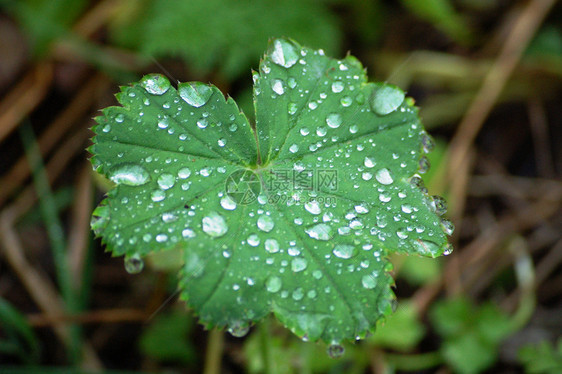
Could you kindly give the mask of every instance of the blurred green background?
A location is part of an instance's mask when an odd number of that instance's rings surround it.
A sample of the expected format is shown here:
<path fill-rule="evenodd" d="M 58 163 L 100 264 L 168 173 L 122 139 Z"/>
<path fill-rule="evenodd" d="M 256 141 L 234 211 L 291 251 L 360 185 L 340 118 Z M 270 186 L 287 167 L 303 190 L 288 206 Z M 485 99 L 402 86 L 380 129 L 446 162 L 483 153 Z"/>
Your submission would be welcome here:
<path fill-rule="evenodd" d="M 0 373 L 162 372 L 166 373 L 562 373 L 562 5 L 555 0 L 371 0 L 0 0 Z M 89 231 L 90 214 L 109 186 L 91 171 L 87 152 L 93 119 L 103 107 L 115 104 L 114 92 L 150 71 L 165 74 L 173 81 L 210 81 L 235 99 L 252 119 L 251 69 L 256 69 L 270 38 L 285 36 L 339 58 L 351 52 L 366 66 L 370 80 L 391 82 L 406 90 L 421 108 L 422 121 L 437 143 L 430 157 L 432 168 L 424 178 L 430 193 L 447 197 L 450 217 L 456 224 L 453 255 L 437 259 L 394 256 L 398 309 L 368 340 L 347 345 L 344 358 L 330 359 L 321 344 L 301 342 L 272 319 L 254 327 L 248 336 L 240 340 L 216 331 L 206 332 L 175 295 L 175 279 L 165 258 L 156 258 L 137 276 L 126 274 L 121 259 L 112 259 Z"/>

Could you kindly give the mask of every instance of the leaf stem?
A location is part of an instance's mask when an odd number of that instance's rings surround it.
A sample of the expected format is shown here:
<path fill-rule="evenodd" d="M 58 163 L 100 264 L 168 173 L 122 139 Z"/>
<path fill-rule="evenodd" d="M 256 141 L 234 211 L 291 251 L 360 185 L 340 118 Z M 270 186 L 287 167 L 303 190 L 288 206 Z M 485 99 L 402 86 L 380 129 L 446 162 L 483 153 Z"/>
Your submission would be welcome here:
<path fill-rule="evenodd" d="M 206 352 L 205 361 L 204 374 L 220 374 L 221 370 L 221 365 L 223 352 L 224 338 L 224 334 L 221 330 L 214 328 L 209 333 L 209 338 Z"/>
<path fill-rule="evenodd" d="M 262 358 L 264 370 L 264 374 L 273 374 L 272 367 L 272 360 L 273 362 L 270 346 L 271 343 L 269 338 L 270 336 L 270 327 L 269 318 L 265 318 L 264 320 L 260 322 L 259 327 L 260 347 Z"/>

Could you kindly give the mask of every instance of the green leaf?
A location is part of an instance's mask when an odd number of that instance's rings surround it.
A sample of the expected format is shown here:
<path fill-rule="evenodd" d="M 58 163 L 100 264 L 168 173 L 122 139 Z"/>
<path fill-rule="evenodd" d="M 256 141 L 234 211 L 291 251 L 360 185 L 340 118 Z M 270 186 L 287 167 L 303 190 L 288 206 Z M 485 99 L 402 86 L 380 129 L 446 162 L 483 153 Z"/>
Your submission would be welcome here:
<path fill-rule="evenodd" d="M 311 45 L 324 46 L 329 52 L 334 52 L 338 49 L 342 37 L 336 18 L 325 4 L 312 0 L 264 0 L 258 1 L 240 0 L 236 1 L 214 0 L 146 0 L 142 2 L 135 0 L 127 2 L 115 23 L 111 26 L 111 34 L 116 43 L 137 49 L 148 56 L 157 58 L 175 56 L 183 58 L 195 70 L 202 74 L 208 73 L 216 69 L 229 78 L 239 77 L 257 59 L 271 36 L 290 36 Z"/>
<path fill-rule="evenodd" d="M 526 344 L 518 353 L 519 361 L 525 366 L 525 373 L 532 374 L 558 374 L 562 373 L 562 338 L 559 338 L 556 347 L 548 341 L 543 341 L 539 344 Z"/>
<path fill-rule="evenodd" d="M 396 105 L 396 98 L 375 94 L 384 84 L 367 83 L 363 66 L 351 55 L 340 61 L 325 56 L 323 51 L 306 48 L 286 39 L 275 39 L 253 77 L 256 113 L 256 133 L 231 98 L 226 99 L 215 86 L 194 82 L 180 84 L 176 91 L 163 76 L 149 75 L 116 95 L 122 106 L 105 108 L 94 130 L 96 134 L 91 150 L 93 167 L 117 184 L 94 212 L 92 227 L 114 255 L 125 255 L 127 267 L 131 273 L 142 269 L 142 257 L 154 251 L 174 249 L 183 251 L 184 264 L 180 273 L 181 294 L 206 326 L 228 327 L 232 335 L 243 336 L 251 324 L 272 313 L 299 337 L 333 343 L 365 337 L 380 318 L 391 313 L 394 298 L 387 254 L 396 251 L 433 257 L 451 252 L 445 232 L 451 232 L 450 222 L 438 217 L 445 211 L 442 200 L 427 195 L 417 174 L 423 152 L 431 147 L 410 98 Z M 385 115 L 376 114 L 372 109 L 388 98 L 395 110 Z M 335 354 L 341 351 L 336 345 L 330 351 Z"/>

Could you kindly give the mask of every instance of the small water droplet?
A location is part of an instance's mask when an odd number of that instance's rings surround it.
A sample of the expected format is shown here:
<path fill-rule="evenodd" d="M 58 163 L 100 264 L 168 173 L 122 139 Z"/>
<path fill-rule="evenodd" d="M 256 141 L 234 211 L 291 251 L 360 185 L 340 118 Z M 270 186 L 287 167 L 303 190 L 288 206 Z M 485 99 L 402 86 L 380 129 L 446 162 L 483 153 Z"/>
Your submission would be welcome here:
<path fill-rule="evenodd" d="M 181 179 L 186 179 L 191 175 L 191 171 L 189 168 L 185 167 L 178 171 L 178 177 Z"/>
<path fill-rule="evenodd" d="M 310 132 L 308 128 L 304 127 L 300 129 L 300 132 L 302 136 L 305 136 L 309 134 Z"/>
<path fill-rule="evenodd" d="M 163 190 L 159 189 L 155 190 L 151 193 L 151 200 L 155 202 L 159 202 L 164 200 L 166 196 L 166 194 Z"/>
<path fill-rule="evenodd" d="M 435 195 L 431 197 L 431 207 L 437 215 L 441 216 L 445 214 L 447 211 L 447 203 L 446 201 L 443 197 Z"/>
<path fill-rule="evenodd" d="M 348 107 L 352 105 L 353 101 L 353 99 L 349 96 L 343 96 L 345 97 L 341 98 L 340 102 L 343 107 Z"/>
<path fill-rule="evenodd" d="M 312 214 L 317 215 L 321 213 L 321 209 L 319 203 L 315 200 L 311 200 L 311 201 L 306 202 L 304 206 L 307 211 Z"/>
<path fill-rule="evenodd" d="M 425 154 L 429 153 L 434 149 L 435 145 L 434 141 L 432 139 L 426 132 L 422 133 L 421 141 L 422 145 L 422 148 Z"/>
<path fill-rule="evenodd" d="M 294 153 L 298 152 L 299 148 L 297 144 L 293 144 L 289 147 L 289 151 L 292 153 Z"/>
<path fill-rule="evenodd" d="M 170 84 L 169 80 L 165 77 L 159 74 L 150 74 L 144 76 L 140 82 L 140 85 L 149 93 L 155 95 L 162 95 L 167 92 L 171 85 Z"/>
<path fill-rule="evenodd" d="M 207 118 L 200 118 L 197 122 L 197 126 L 202 129 L 206 128 L 207 127 L 209 123 Z"/>
<path fill-rule="evenodd" d="M 376 273 L 371 274 L 365 275 L 362 278 L 361 283 L 362 281 L 362 286 L 366 289 L 374 289 L 377 285 Z"/>
<path fill-rule="evenodd" d="M 260 239 L 257 234 L 252 234 L 247 238 L 247 242 L 250 246 L 255 247 L 259 245 L 260 243 Z"/>
<path fill-rule="evenodd" d="M 377 114 L 382 116 L 387 115 L 393 112 L 401 105 L 405 98 L 405 94 L 402 90 L 395 86 L 387 84 L 377 84 L 371 95 L 370 100 L 370 105 L 372 110 Z"/>
<path fill-rule="evenodd" d="M 424 157 L 421 157 L 419 161 L 418 172 L 422 174 L 426 173 L 430 168 L 430 163 L 427 157 L 423 156 Z"/>
<path fill-rule="evenodd" d="M 442 230 L 446 235 L 450 236 L 453 234 L 455 227 L 452 221 L 448 220 L 449 219 L 442 218 L 440 222 Z"/>
<path fill-rule="evenodd" d="M 273 220 L 270 216 L 264 215 L 263 215 L 259 217 L 257 221 L 257 225 L 259 229 L 265 232 L 269 232 L 274 228 L 275 224 Z"/>
<path fill-rule="evenodd" d="M 130 256 L 125 256 L 124 265 L 125 263 L 125 270 L 130 274 L 135 274 L 140 273 L 143 269 L 144 267 L 144 263 L 139 254 L 135 254 Z"/>
<path fill-rule="evenodd" d="M 228 230 L 227 224 L 224 218 L 219 214 L 215 212 L 211 212 L 206 216 L 202 220 L 202 228 L 205 233 L 212 237 L 220 237 L 226 234 Z"/>
<path fill-rule="evenodd" d="M 282 281 L 280 277 L 276 276 L 270 276 L 266 281 L 265 286 L 266 284 L 266 289 L 268 292 L 275 293 L 279 291 L 281 289 L 282 285 Z"/>
<path fill-rule="evenodd" d="M 384 185 L 388 185 L 393 183 L 394 181 L 390 174 L 389 170 L 385 168 L 382 168 L 376 172 L 376 180 L 380 183 Z"/>
<path fill-rule="evenodd" d="M 110 171 L 109 176 L 110 180 L 117 184 L 122 184 L 132 186 L 140 186 L 145 184 L 149 181 L 150 177 L 147 171 L 141 166 L 129 163 L 124 163 L 116 166 Z"/>
<path fill-rule="evenodd" d="M 296 113 L 298 109 L 298 105 L 297 104 L 293 102 L 289 102 L 288 105 L 288 112 L 291 116 L 292 115 Z"/>
<path fill-rule="evenodd" d="M 376 162 L 374 158 L 370 157 L 365 157 L 364 164 L 365 167 L 369 168 L 373 168 L 376 164 Z"/>

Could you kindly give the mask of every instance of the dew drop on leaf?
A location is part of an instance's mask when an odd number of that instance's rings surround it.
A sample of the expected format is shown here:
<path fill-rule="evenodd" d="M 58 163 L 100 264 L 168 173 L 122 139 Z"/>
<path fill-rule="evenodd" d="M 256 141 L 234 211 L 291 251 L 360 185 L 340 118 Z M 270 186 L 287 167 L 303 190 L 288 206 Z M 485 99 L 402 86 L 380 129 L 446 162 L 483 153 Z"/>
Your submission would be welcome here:
<path fill-rule="evenodd" d="M 376 180 L 380 183 L 384 185 L 388 185 L 393 183 L 394 181 L 388 169 L 384 168 L 382 168 L 376 172 Z"/>
<path fill-rule="evenodd" d="M 334 82 L 333 81 L 331 88 L 332 88 L 332 92 L 337 93 L 339 93 L 343 91 L 344 87 L 344 85 L 342 81 L 338 80 Z"/>
<path fill-rule="evenodd" d="M 135 164 L 126 163 L 124 164 L 120 164 L 116 166 L 110 171 L 109 176 L 110 180 L 117 184 L 122 184 L 132 186 L 140 186 L 146 184 L 150 178 L 148 172 L 144 168 L 140 166 Z"/>
<path fill-rule="evenodd" d="M 191 171 L 189 168 L 185 167 L 178 171 L 178 177 L 181 179 L 186 179 L 191 176 Z"/>
<path fill-rule="evenodd" d="M 228 230 L 227 224 L 224 218 L 219 214 L 215 212 L 211 212 L 206 216 L 202 220 L 202 230 L 208 235 L 212 237 L 220 237 L 226 234 Z"/>
<path fill-rule="evenodd" d="M 263 215 L 259 217 L 257 221 L 257 225 L 259 229 L 265 232 L 269 232 L 273 229 L 275 225 L 273 220 L 270 216 L 264 215 Z"/>
<path fill-rule="evenodd" d="M 444 198 L 440 196 L 436 195 L 435 195 L 431 197 L 431 207 L 437 215 L 441 216 L 445 214 L 447 211 L 447 204 Z"/>
<path fill-rule="evenodd" d="M 283 95 L 285 91 L 283 81 L 279 79 L 273 79 L 271 83 L 272 90 L 277 94 L 279 95 Z"/>
<path fill-rule="evenodd" d="M 278 65 L 288 68 L 292 66 L 297 62 L 298 58 L 298 53 L 294 45 L 289 41 L 281 39 L 278 39 L 273 42 L 273 49 L 271 52 L 271 60 Z"/>
<path fill-rule="evenodd" d="M 364 164 L 365 167 L 369 168 L 373 168 L 376 164 L 374 158 L 370 157 L 365 157 Z"/>
<path fill-rule="evenodd" d="M 333 250 L 333 253 L 336 257 L 344 259 L 348 259 L 352 257 L 357 254 L 356 247 L 352 245 L 346 244 L 336 244 Z"/>
<path fill-rule="evenodd" d="M 451 221 L 447 219 L 443 218 L 440 220 L 440 224 L 443 231 L 446 235 L 450 236 L 453 234 L 455 227 L 452 221 Z"/>
<path fill-rule="evenodd" d="M 282 285 L 282 281 L 280 277 L 276 276 L 270 276 L 266 281 L 265 286 L 266 284 L 266 289 L 268 292 L 275 293 L 279 291 L 281 289 Z"/>
<path fill-rule="evenodd" d="M 363 275 L 361 282 L 362 282 L 362 286 L 366 289 L 373 289 L 377 286 L 377 282 L 376 277 L 374 274 Z"/>
<path fill-rule="evenodd" d="M 240 322 L 235 322 L 237 323 L 234 323 L 228 327 L 228 331 L 232 336 L 237 337 L 243 337 L 248 334 L 249 330 L 250 329 L 248 324 Z"/>
<path fill-rule="evenodd" d="M 130 274 L 135 274 L 139 273 L 143 270 L 144 266 L 144 262 L 138 254 L 135 254 L 130 256 L 126 256 L 124 262 L 125 270 Z"/>
<path fill-rule="evenodd" d="M 297 144 L 293 144 L 289 147 L 289 151 L 292 153 L 294 153 L 298 152 L 299 148 Z"/>
<path fill-rule="evenodd" d="M 198 108 L 206 104 L 209 100 L 213 93 L 211 87 L 201 82 L 188 82 L 186 83 L 180 83 L 178 86 L 178 92 L 180 96 L 185 102 L 194 107 Z"/>
<path fill-rule="evenodd" d="M 275 253 L 279 252 L 280 248 L 278 241 L 275 239 L 269 238 L 271 239 L 266 239 L 265 244 L 265 248 L 267 252 L 271 253 Z"/>
<path fill-rule="evenodd" d="M 338 113 L 332 113 L 327 116 L 326 121 L 327 125 L 331 128 L 337 128 L 341 125 L 342 121 L 342 118 L 340 114 Z"/>
<path fill-rule="evenodd" d="M 173 187 L 175 183 L 175 177 L 171 174 L 167 173 L 163 173 L 165 174 L 162 174 L 158 177 L 157 182 L 160 188 L 164 190 L 167 190 Z"/>
<path fill-rule="evenodd" d="M 324 241 L 329 240 L 332 238 L 332 230 L 330 225 L 323 223 L 319 223 L 305 230 L 305 231 L 311 238 Z"/>
<path fill-rule="evenodd" d="M 237 204 L 231 197 L 227 195 L 220 199 L 220 204 L 225 210 L 229 210 L 231 211 L 236 209 L 237 208 Z"/>
<path fill-rule="evenodd" d="M 321 213 L 321 209 L 319 204 L 316 200 L 312 200 L 308 202 L 304 204 L 304 206 L 307 211 L 312 214 L 317 215 Z"/>
<path fill-rule="evenodd" d="M 253 247 L 255 247 L 259 245 L 260 243 L 260 238 L 255 234 L 251 234 L 247 239 L 248 244 Z"/>
<path fill-rule="evenodd" d="M 372 110 L 377 114 L 382 116 L 387 115 L 391 113 L 397 109 L 402 103 L 404 101 L 405 95 L 403 91 L 397 87 L 392 85 L 386 84 L 378 84 L 374 90 L 370 98 L 370 105 Z"/>
<path fill-rule="evenodd" d="M 170 87 L 170 83 L 167 78 L 159 74 L 151 74 L 144 76 L 140 82 L 141 86 L 149 93 L 153 95 L 162 95 L 167 92 Z"/>
<path fill-rule="evenodd" d="M 159 202 L 164 200 L 166 196 L 166 193 L 160 189 L 155 189 L 151 194 L 151 200 L 155 202 Z"/>
<path fill-rule="evenodd" d="M 307 260 L 303 258 L 299 257 L 295 258 L 291 261 L 291 268 L 293 272 L 299 272 L 303 271 L 307 268 L 308 264 Z"/>

